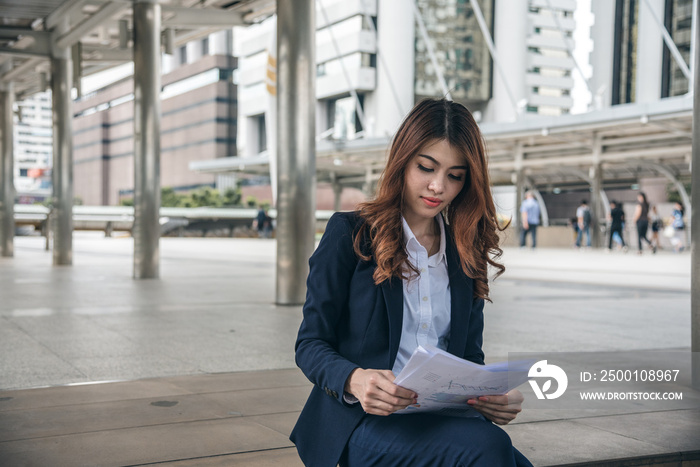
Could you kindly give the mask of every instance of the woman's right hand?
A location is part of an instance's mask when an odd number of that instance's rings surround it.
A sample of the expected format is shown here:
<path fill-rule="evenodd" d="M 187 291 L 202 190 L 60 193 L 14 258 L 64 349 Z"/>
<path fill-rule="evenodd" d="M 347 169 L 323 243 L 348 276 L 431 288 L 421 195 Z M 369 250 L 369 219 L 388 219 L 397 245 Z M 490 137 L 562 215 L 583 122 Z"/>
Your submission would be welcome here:
<path fill-rule="evenodd" d="M 394 384 L 395 375 L 389 370 L 377 370 L 356 368 L 349 376 L 345 385 L 345 391 L 357 398 L 365 412 L 369 414 L 385 416 L 404 408 L 417 402 L 417 395 L 412 391 Z"/>

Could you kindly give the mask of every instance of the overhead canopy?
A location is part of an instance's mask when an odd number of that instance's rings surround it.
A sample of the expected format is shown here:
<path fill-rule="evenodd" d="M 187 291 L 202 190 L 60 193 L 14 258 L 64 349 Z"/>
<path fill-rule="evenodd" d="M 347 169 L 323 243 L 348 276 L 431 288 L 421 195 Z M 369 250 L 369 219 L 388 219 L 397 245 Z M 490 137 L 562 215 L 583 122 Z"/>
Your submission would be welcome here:
<path fill-rule="evenodd" d="M 495 185 L 513 185 L 512 174 L 516 171 L 515 153 L 522 145 L 524 173 L 535 187 L 545 187 L 554 183 L 575 188 L 588 188 L 587 176 L 593 163 L 592 152 L 597 137 L 600 141 L 605 187 L 627 187 L 641 178 L 670 174 L 677 179 L 684 179 L 690 176 L 692 116 L 692 97 L 682 96 L 647 104 L 627 104 L 588 113 L 555 117 L 528 117 L 513 123 L 483 123 L 481 127 L 486 142 L 492 179 Z M 318 181 L 336 181 L 346 186 L 358 186 L 369 180 L 376 181 L 384 166 L 388 147 L 391 142 L 386 138 L 345 141 L 320 140 L 317 145 Z M 261 153 L 257 158 L 231 157 L 208 161 L 190 162 L 190 169 L 204 173 L 219 173 L 234 172 L 256 174 L 268 174 L 268 153 Z"/>
<path fill-rule="evenodd" d="M 74 47 L 73 56 L 76 63 L 76 81 L 82 76 L 86 76 L 132 60 L 130 36 L 132 28 L 132 1 L 74 0 L 0 0 L 0 82 L 14 82 L 14 88 L 19 99 L 46 89 L 50 74 L 47 58 L 51 55 L 52 47 Z M 162 2 L 164 36 L 163 41 L 166 49 L 170 50 L 222 29 L 256 22 L 275 13 L 276 0 L 178 0 Z M 54 31 L 58 25 L 64 26 L 62 35 Z"/>

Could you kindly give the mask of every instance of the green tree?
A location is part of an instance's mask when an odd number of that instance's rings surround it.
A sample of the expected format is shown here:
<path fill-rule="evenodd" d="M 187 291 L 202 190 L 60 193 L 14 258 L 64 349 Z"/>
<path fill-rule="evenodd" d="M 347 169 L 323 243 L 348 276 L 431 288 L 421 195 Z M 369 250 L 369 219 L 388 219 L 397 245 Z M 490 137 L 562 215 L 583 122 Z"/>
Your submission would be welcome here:
<path fill-rule="evenodd" d="M 178 207 L 184 195 L 177 194 L 173 188 L 169 187 L 161 187 L 161 207 Z"/>
<path fill-rule="evenodd" d="M 240 206 L 242 199 L 242 193 L 240 188 L 232 189 L 234 188 L 229 188 L 224 192 L 223 199 L 223 206 L 229 207 L 236 206 Z"/>
<path fill-rule="evenodd" d="M 680 195 L 674 184 L 668 184 L 666 188 L 668 201 L 673 203 L 676 202 L 682 202 Z M 687 182 L 683 184 L 689 196 L 691 195 L 691 182 Z"/>

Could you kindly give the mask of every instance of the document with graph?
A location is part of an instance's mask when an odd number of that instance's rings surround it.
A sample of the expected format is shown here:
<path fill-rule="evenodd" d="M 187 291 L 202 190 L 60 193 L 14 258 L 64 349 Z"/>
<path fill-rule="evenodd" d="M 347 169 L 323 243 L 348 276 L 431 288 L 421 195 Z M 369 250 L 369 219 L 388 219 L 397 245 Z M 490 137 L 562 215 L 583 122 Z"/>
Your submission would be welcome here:
<path fill-rule="evenodd" d="M 394 381 L 398 385 L 412 390 L 418 394 L 418 403 L 396 412 L 398 414 L 406 414 L 422 412 L 440 412 L 446 415 L 462 416 L 466 417 L 479 415 L 476 411 L 467 404 L 467 400 L 480 396 L 504 394 L 528 380 L 528 372 L 533 361 L 503 362 L 481 365 L 459 358 L 440 349 L 430 346 L 419 346 Z"/>

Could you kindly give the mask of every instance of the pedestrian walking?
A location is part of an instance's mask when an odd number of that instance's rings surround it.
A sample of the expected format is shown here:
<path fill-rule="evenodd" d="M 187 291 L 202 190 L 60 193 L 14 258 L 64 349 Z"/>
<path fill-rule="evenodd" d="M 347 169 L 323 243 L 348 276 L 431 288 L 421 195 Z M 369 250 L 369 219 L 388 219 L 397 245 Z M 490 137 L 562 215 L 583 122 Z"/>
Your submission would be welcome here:
<path fill-rule="evenodd" d="M 685 233 L 684 208 L 680 202 L 676 202 L 672 214 L 673 218 L 672 223 L 674 234 L 671 241 L 674 248 L 674 252 L 679 253 L 685 249 Z"/>
<path fill-rule="evenodd" d="M 590 232 L 591 216 L 591 212 L 586 200 L 582 200 L 581 203 L 577 209 L 576 214 L 578 224 L 579 228 L 577 235 L 576 243 L 576 247 L 580 248 L 581 246 L 583 235 L 585 233 L 587 240 L 587 247 L 591 248 L 591 237 Z"/>
<path fill-rule="evenodd" d="M 261 205 L 257 214 L 256 220 L 258 233 L 259 238 L 270 238 L 272 230 L 272 218 L 268 214 L 267 209 Z"/>
<path fill-rule="evenodd" d="M 296 362 L 314 385 L 291 436 L 305 466 L 400 466 L 475 465 L 509 467 L 532 465 L 513 445 L 505 432 L 496 425 L 511 422 L 521 410 L 522 394 L 515 389 L 504 395 L 466 401 L 479 413 L 477 417 L 465 418 L 432 413 L 401 415 L 393 413 L 417 402 L 417 394 L 393 382 L 418 345 L 431 345 L 478 364 L 483 364 L 482 338 L 484 301 L 489 295 L 488 269 L 505 270 L 496 260 L 500 255 L 498 218 L 489 185 L 489 172 L 481 133 L 469 110 L 453 101 L 428 99 L 419 103 L 404 120 L 393 139 L 376 199 L 361 204 L 358 211 L 333 214 L 319 245 L 310 259 L 306 301 L 296 344 Z"/>
<path fill-rule="evenodd" d="M 646 242 L 655 254 L 657 252 L 656 248 L 647 237 L 647 233 L 649 224 L 649 205 L 645 193 L 639 192 L 637 196 L 638 202 L 635 210 L 634 219 L 637 231 L 638 243 L 638 254 L 642 255 L 642 242 Z"/>
<path fill-rule="evenodd" d="M 609 218 L 610 222 L 610 227 L 608 249 L 612 251 L 613 240 L 619 235 L 620 242 L 624 251 L 628 251 L 624 240 L 623 231 L 624 221 L 625 223 L 624 211 L 618 202 L 613 200 L 609 203 L 611 209 Z"/>
<path fill-rule="evenodd" d="M 520 209 L 522 221 L 520 240 L 520 245 L 523 249 L 526 245 L 526 238 L 529 233 L 531 236 L 532 248 L 535 249 L 537 242 L 536 238 L 537 228 L 540 222 L 540 209 L 532 191 L 528 191 L 526 194 L 526 198 L 523 202 Z"/>

